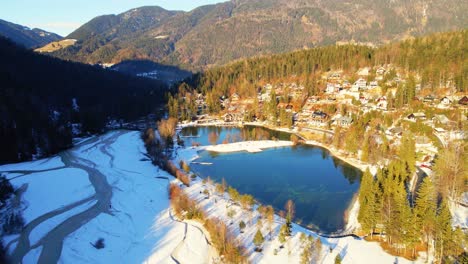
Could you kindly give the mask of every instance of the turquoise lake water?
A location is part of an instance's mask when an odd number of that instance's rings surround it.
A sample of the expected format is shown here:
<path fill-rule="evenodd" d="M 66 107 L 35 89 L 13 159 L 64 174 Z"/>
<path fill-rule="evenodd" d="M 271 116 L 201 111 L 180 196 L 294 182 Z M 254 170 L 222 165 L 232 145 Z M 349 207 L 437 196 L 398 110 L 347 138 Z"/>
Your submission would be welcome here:
<path fill-rule="evenodd" d="M 263 204 L 270 204 L 277 210 L 283 210 L 285 202 L 289 199 L 293 200 L 296 206 L 296 215 L 294 221 L 304 226 L 326 232 L 335 232 L 344 228 L 345 222 L 344 218 L 345 212 L 349 207 L 353 197 L 359 189 L 361 171 L 332 156 L 327 150 L 317 147 L 300 145 L 295 147 L 287 147 L 267 149 L 259 153 L 249 153 L 243 152 L 218 154 L 206 151 L 199 153 L 200 157 L 197 162 L 212 163 L 212 165 L 191 164 L 191 169 L 203 177 L 209 176 L 218 183 L 224 178 L 230 186 L 234 187 L 241 193 L 247 193 L 252 195 Z M 200 137 L 183 139 L 195 140 L 203 145 L 210 145 L 208 135 L 216 129 L 221 142 L 227 135 L 236 134 L 252 135 L 252 127 L 244 128 L 190 128 L 192 134 Z M 270 136 L 282 139 L 289 139 L 289 134 L 273 132 Z M 255 134 L 267 135 L 263 132 L 254 131 Z M 217 137 L 212 135 L 211 142 Z M 267 133 L 272 132 L 265 129 Z"/>

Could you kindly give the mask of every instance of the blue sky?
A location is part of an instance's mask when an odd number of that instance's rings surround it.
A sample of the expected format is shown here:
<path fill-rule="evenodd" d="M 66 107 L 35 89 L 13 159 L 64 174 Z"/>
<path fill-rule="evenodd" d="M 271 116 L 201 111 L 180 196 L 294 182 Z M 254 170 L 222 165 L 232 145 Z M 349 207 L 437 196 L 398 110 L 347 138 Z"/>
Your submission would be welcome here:
<path fill-rule="evenodd" d="M 84 23 L 97 16 L 107 14 L 117 14 L 136 7 L 157 5 L 169 10 L 183 10 L 188 11 L 199 6 L 221 2 L 225 2 L 222 0 L 78 0 L 74 1 L 66 0 L 1 0 L 0 9 L 0 19 L 27 26 L 32 28 L 37 27 L 65 36 Z"/>

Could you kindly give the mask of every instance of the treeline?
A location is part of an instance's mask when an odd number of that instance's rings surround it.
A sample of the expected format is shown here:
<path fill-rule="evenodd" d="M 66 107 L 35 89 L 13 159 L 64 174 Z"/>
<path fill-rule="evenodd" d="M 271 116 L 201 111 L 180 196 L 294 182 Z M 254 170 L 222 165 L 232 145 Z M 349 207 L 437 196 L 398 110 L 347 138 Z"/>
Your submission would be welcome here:
<path fill-rule="evenodd" d="M 72 145 L 73 124 L 80 124 L 82 133 L 98 133 L 102 131 L 109 120 L 114 119 L 132 120 L 149 113 L 165 102 L 164 95 L 167 91 L 167 87 L 163 84 L 153 80 L 131 77 L 96 67 L 64 61 L 34 53 L 18 46 L 3 38 L 0 38 L 0 94 L 0 144 L 3 148 L 0 152 L 0 163 L 16 162 L 53 154 Z"/>
<path fill-rule="evenodd" d="M 367 169 L 362 178 L 359 194 L 360 209 L 358 219 L 364 232 L 370 234 L 385 234 L 385 242 L 397 254 L 404 254 L 409 253 L 414 259 L 417 255 L 416 249 L 426 248 L 427 253 L 433 244 L 437 264 L 455 260 L 462 257 L 466 240 L 466 236 L 460 228 L 452 229 L 452 217 L 448 206 L 449 201 L 456 201 L 458 197 L 464 190 L 463 183 L 467 180 L 466 167 L 467 154 L 459 152 L 463 145 L 452 146 L 442 152 L 436 161 L 433 177 L 425 176 L 414 195 L 410 182 L 414 172 L 414 152 L 411 148 L 412 142 L 407 142 L 407 149 L 400 149 L 400 158 L 393 161 L 387 166 L 378 170 L 375 178 Z M 448 165 L 448 158 L 452 158 Z"/>

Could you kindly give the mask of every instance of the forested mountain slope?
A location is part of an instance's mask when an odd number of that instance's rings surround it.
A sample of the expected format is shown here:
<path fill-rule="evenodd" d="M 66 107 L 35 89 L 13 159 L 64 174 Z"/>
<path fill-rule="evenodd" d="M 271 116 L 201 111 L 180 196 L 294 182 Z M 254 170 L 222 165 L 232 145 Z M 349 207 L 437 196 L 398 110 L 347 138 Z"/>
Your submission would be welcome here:
<path fill-rule="evenodd" d="M 124 60 L 145 59 L 193 68 L 200 68 L 211 65 L 220 65 L 236 59 L 265 54 L 280 53 L 301 49 L 338 43 L 358 42 L 380 44 L 439 31 L 462 29 L 468 24 L 468 19 L 465 14 L 468 9 L 468 2 L 459 0 L 406 1 L 400 0 L 380 0 L 374 1 L 352 0 L 341 1 L 335 0 L 305 0 L 297 1 L 275 0 L 235 0 L 215 5 L 203 6 L 188 12 L 179 12 L 167 11 L 158 7 L 147 7 L 137 8 L 118 15 L 101 16 L 92 20 L 68 36 L 78 40 L 77 45 L 55 52 L 54 56 L 89 63 L 117 63 Z"/>
<path fill-rule="evenodd" d="M 164 101 L 164 94 L 167 90 L 165 85 L 157 81 L 141 78 L 130 77 L 116 72 L 77 63 L 62 61 L 58 59 L 38 54 L 20 47 L 6 39 L 0 37 L 0 163 L 15 162 L 52 154 L 71 145 L 72 133 L 72 124 L 81 124 L 82 132 L 100 132 L 110 118 L 131 120 L 148 113 Z"/>

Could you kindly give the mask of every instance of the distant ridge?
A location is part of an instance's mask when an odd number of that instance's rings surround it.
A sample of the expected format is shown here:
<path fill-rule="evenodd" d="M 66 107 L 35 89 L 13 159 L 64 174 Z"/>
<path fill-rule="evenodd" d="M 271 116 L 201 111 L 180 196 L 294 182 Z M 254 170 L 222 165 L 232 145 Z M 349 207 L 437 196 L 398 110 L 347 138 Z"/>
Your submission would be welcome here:
<path fill-rule="evenodd" d="M 6 21 L 0 19 L 0 35 L 8 38 L 14 42 L 27 48 L 35 48 L 43 46 L 51 42 L 56 41 L 61 39 L 62 37 L 54 33 L 48 32 L 44 30 L 35 28 L 33 29 Z"/>
<path fill-rule="evenodd" d="M 213 65 L 220 65 L 237 59 L 265 54 L 274 54 L 338 43 L 363 43 L 369 45 L 377 45 L 436 32 L 464 29 L 468 24 L 468 2 L 463 0 L 416 0 L 412 1 L 398 0 L 326 0 L 299 0 L 295 1 L 281 0 L 234 0 L 218 4 L 199 7 L 189 12 L 169 11 L 159 7 L 143 7 L 130 10 L 121 14 L 96 17 L 72 33 L 67 38 L 78 40 L 76 45 L 56 51 L 53 55 L 63 58 L 92 64 L 101 63 L 117 63 L 127 60 L 148 60 L 198 69 Z"/>

